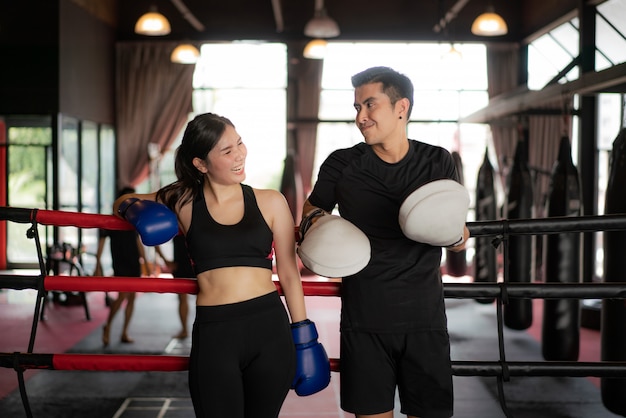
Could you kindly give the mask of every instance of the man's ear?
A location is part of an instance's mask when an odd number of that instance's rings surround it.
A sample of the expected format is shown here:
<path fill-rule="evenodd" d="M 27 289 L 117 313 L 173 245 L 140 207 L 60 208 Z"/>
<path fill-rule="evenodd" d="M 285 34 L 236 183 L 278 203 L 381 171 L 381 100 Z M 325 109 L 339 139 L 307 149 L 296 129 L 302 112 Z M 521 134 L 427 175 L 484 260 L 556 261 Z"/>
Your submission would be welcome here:
<path fill-rule="evenodd" d="M 408 109 L 409 111 L 410 102 L 408 98 L 402 98 L 396 102 L 396 108 L 402 118 L 407 119 Z"/>

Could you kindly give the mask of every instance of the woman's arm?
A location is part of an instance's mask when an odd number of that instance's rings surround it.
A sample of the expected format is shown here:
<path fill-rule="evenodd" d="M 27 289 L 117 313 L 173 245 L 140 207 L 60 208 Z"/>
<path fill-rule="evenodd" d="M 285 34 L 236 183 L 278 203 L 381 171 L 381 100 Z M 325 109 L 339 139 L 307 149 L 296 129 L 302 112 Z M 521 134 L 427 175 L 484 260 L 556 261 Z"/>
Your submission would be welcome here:
<path fill-rule="evenodd" d="M 131 193 L 123 195 L 116 199 L 113 205 L 113 215 L 120 216 L 118 212 L 119 207 L 122 202 L 129 198 L 136 198 L 142 200 L 147 200 L 156 201 L 156 193 L 145 194 Z"/>
<path fill-rule="evenodd" d="M 283 195 L 276 191 L 270 191 L 271 194 L 270 199 L 271 212 L 273 217 L 271 227 L 274 237 L 274 245 L 276 260 L 276 265 L 278 277 L 286 300 L 288 309 L 293 323 L 305 320 L 307 317 L 301 280 L 296 257 L 295 242 L 294 220 L 288 205 Z"/>

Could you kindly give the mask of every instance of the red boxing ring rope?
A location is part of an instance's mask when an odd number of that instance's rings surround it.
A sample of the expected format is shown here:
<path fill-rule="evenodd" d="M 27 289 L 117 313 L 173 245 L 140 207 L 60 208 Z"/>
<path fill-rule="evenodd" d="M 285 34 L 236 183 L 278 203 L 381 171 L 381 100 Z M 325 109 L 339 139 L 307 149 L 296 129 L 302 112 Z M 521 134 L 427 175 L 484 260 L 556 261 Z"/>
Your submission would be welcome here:
<path fill-rule="evenodd" d="M 58 276 L 53 275 L 44 277 L 44 289 L 59 291 L 83 291 L 87 292 L 96 291 L 150 292 L 157 293 L 180 293 L 197 294 L 197 283 L 195 279 L 169 278 L 151 278 L 90 276 Z M 312 282 L 303 281 L 302 284 L 305 296 L 340 296 L 341 283 L 328 281 Z M 274 281 L 278 291 L 282 296 L 282 289 L 279 282 Z"/>
<path fill-rule="evenodd" d="M 78 371 L 131 371 L 135 372 L 148 371 L 188 371 L 189 360 L 188 356 L 146 355 L 123 355 L 101 354 L 52 354 L 30 353 L 0 353 L 0 367 L 14 368 L 16 364 L 23 369 Z M 330 359 L 331 371 L 339 372 L 339 359 Z"/>
<path fill-rule="evenodd" d="M 0 220 L 6 220 L 21 223 L 32 223 L 37 222 L 44 225 L 57 226 L 72 226 L 82 228 L 99 228 L 113 230 L 132 230 L 133 226 L 126 221 L 116 216 L 112 215 L 93 214 L 77 212 L 39 209 L 33 209 L 10 207 L 2 207 L 0 210 Z"/>
<path fill-rule="evenodd" d="M 58 370 L 109 371 L 179 371 L 188 370 L 189 358 L 185 356 L 138 355 L 117 355 L 95 354 L 52 354 L 52 360 L 51 369 Z"/>

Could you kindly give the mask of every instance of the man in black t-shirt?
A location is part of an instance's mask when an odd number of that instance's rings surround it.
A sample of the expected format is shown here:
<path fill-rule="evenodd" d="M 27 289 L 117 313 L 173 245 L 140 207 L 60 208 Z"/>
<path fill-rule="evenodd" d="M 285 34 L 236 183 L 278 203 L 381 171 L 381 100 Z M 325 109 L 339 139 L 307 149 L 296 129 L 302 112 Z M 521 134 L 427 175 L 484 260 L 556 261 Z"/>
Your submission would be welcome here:
<path fill-rule="evenodd" d="M 408 139 L 407 126 L 413 103 L 413 85 L 407 77 L 387 67 L 373 67 L 354 76 L 356 121 L 365 141 L 347 149 L 336 150 L 322 163 L 314 189 L 302 208 L 305 216 L 318 208 L 330 214 L 337 206 L 339 214 L 366 234 L 371 244 L 371 260 L 362 271 L 342 279 L 341 344 L 341 407 L 359 417 L 373 415 L 392 418 L 395 393 L 397 387 L 403 413 L 413 417 L 449 417 L 453 415 L 453 391 L 449 341 L 440 268 L 442 247 L 411 240 L 404 235 L 398 221 L 400 207 L 407 196 L 421 186 L 434 180 L 445 179 L 459 180 L 451 154 L 443 148 Z M 469 232 L 465 226 L 462 241 L 449 249 L 457 251 L 464 249 Z"/>

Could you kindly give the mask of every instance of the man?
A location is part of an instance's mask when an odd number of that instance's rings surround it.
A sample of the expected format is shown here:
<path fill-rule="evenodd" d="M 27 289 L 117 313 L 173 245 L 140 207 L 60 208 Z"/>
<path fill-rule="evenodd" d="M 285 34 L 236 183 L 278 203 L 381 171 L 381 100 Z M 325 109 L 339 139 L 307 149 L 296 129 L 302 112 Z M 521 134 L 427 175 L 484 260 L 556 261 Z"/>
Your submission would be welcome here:
<path fill-rule="evenodd" d="M 408 238 L 403 232 L 399 219 L 400 207 L 407 197 L 424 185 L 436 180 L 445 179 L 459 180 L 451 154 L 442 148 L 407 139 L 407 124 L 413 104 L 413 85 L 407 77 L 387 67 L 373 67 L 353 76 L 352 81 L 355 91 L 356 123 L 366 141 L 349 148 L 334 151 L 321 166 L 316 183 L 303 208 L 304 222 L 316 222 L 309 215 L 318 216 L 320 208 L 327 215 L 337 206 L 340 216 L 364 232 L 371 244 L 371 258 L 366 267 L 356 274 L 342 278 L 341 340 L 341 408 L 360 417 L 393 417 L 395 391 L 397 387 L 403 413 L 410 417 L 449 417 L 453 415 L 453 391 L 449 341 L 440 268 L 442 247 Z M 459 231 L 459 239 L 447 244 L 454 252 L 463 250 L 469 234 L 463 217 Z"/>

